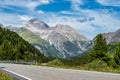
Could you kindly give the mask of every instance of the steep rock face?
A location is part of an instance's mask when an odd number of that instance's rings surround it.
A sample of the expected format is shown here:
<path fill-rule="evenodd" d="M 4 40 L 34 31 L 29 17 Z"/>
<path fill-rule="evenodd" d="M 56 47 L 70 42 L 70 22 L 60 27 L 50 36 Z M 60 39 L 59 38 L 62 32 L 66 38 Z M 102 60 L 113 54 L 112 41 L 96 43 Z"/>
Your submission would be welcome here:
<path fill-rule="evenodd" d="M 105 33 L 103 34 L 105 37 L 107 41 L 107 43 L 115 42 L 119 42 L 120 40 L 120 29 L 114 32 Z"/>
<path fill-rule="evenodd" d="M 53 29 L 56 31 L 60 34 L 64 36 L 65 37 L 67 37 L 65 38 L 71 41 L 76 41 L 74 40 L 81 41 L 89 41 L 89 39 L 88 39 L 77 31 L 68 25 L 63 25 L 60 24 L 56 25 L 57 26 Z"/>
<path fill-rule="evenodd" d="M 50 43 L 50 44 L 55 46 L 58 51 L 60 51 L 63 56 L 63 58 L 69 58 L 82 55 L 85 52 L 89 49 L 89 45 L 91 44 L 91 41 L 81 34 L 68 25 L 63 25 L 59 24 L 55 26 L 57 27 L 49 27 L 51 28 L 47 27 L 43 28 L 43 25 L 37 25 L 27 26 L 33 24 L 35 24 L 33 23 L 35 22 L 30 20 L 27 25 L 26 28 L 27 29 L 29 30 L 43 39 L 44 39 Z M 34 20 L 38 22 L 37 24 L 41 24 L 41 21 L 37 20 Z M 42 24 L 45 24 L 43 21 Z"/>

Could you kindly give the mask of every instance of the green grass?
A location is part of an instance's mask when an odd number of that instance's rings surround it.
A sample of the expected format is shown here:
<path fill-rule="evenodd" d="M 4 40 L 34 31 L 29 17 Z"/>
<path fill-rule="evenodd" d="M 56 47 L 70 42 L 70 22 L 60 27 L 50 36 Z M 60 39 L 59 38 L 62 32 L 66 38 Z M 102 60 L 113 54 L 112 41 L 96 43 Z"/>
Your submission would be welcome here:
<path fill-rule="evenodd" d="M 6 74 L 2 72 L 0 72 L 0 80 L 15 80 L 13 78 Z"/>
<path fill-rule="evenodd" d="M 17 32 L 21 37 L 27 41 L 32 44 L 41 42 L 42 43 L 47 42 L 45 40 L 41 39 L 41 38 L 30 31 L 26 29 L 24 29 L 20 30 L 19 32 Z"/>
<path fill-rule="evenodd" d="M 92 71 L 105 72 L 119 73 L 120 73 L 120 68 L 114 68 L 107 66 L 107 64 L 99 60 L 93 61 L 93 62 L 82 65 L 75 65 L 77 66 L 73 65 L 75 66 L 66 65 L 59 61 L 61 60 L 57 59 L 52 61 L 51 61 L 47 63 L 45 64 L 47 65 L 42 65 L 40 66 L 45 66 L 59 68 L 71 69 L 80 70 L 88 70 Z"/>
<path fill-rule="evenodd" d="M 96 71 L 101 72 L 105 72 L 116 73 L 120 73 L 120 69 L 116 69 L 108 67 L 106 68 L 108 69 L 104 68 L 97 68 L 99 69 L 90 68 L 83 66 L 68 66 L 64 65 L 66 66 L 59 65 L 61 66 L 55 65 L 44 65 L 44 66 L 58 68 L 69 69 L 82 70 Z M 43 66 L 42 64 L 41 66 Z"/>

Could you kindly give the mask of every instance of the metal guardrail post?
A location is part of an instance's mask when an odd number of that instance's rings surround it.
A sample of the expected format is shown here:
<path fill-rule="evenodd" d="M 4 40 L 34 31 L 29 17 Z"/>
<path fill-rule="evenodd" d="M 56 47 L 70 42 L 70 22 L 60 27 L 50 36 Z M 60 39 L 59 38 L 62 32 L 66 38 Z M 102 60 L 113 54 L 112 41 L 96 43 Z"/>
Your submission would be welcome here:
<path fill-rule="evenodd" d="M 11 63 L 20 64 L 33 65 L 35 64 L 35 61 L 30 61 L 32 62 L 28 61 L 23 61 L 11 60 L 0 60 L 0 63 Z"/>

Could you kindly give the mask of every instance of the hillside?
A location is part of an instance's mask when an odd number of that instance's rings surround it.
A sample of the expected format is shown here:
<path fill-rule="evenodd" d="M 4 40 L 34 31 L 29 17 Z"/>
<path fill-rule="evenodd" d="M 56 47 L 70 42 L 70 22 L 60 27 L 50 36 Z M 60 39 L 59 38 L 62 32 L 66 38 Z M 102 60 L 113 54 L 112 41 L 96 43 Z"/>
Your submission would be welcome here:
<path fill-rule="evenodd" d="M 17 34 L 14 32 L 7 29 L 3 28 L 0 27 L 0 60 L 20 60 L 31 61 L 35 60 L 36 61 L 43 61 L 44 58 L 48 59 L 42 54 L 41 53 L 41 52 L 34 47 Z"/>

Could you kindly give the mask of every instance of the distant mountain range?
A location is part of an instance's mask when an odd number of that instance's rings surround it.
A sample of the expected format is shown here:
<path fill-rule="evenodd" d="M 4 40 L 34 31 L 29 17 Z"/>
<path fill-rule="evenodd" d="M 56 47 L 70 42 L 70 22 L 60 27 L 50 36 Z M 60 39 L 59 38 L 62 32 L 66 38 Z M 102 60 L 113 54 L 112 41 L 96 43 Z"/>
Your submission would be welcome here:
<path fill-rule="evenodd" d="M 7 26 L 7 28 L 18 33 L 21 37 L 33 45 L 43 53 L 47 56 L 51 56 L 59 58 L 68 58 L 77 57 L 82 55 L 90 49 L 91 49 L 93 45 L 92 44 L 93 41 L 89 39 L 68 25 L 57 24 L 55 27 L 51 27 L 47 24 L 42 21 L 39 20 L 35 18 L 30 20 L 29 20 L 27 24 L 24 27 L 20 28 L 11 26 Z M 115 32 L 105 33 L 102 34 L 106 37 L 107 43 L 115 42 L 119 42 L 120 40 L 120 30 L 119 30 Z M 2 24 L 1 26 L 3 26 Z"/>

